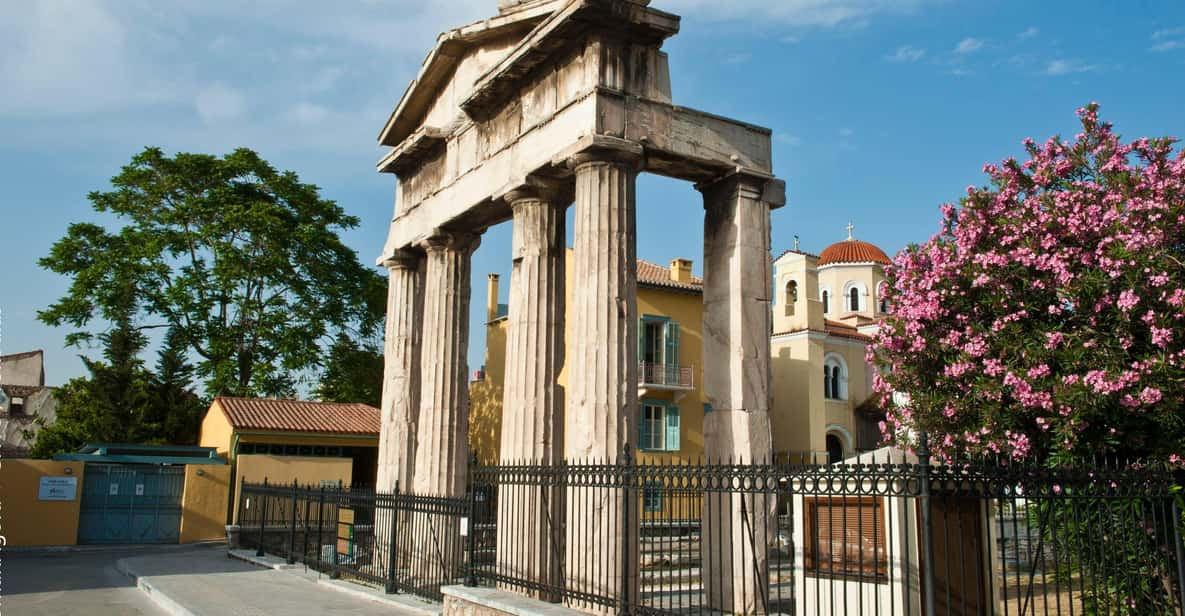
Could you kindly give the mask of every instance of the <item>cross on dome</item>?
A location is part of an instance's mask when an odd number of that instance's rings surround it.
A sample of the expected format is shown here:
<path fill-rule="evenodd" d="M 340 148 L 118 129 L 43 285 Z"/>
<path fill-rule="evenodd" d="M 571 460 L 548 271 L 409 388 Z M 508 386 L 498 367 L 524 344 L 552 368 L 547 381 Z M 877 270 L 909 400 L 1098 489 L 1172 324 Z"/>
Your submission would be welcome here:
<path fill-rule="evenodd" d="M 854 225 L 850 220 L 846 228 L 847 228 L 848 235 L 847 240 L 850 241 L 854 239 L 853 235 Z"/>

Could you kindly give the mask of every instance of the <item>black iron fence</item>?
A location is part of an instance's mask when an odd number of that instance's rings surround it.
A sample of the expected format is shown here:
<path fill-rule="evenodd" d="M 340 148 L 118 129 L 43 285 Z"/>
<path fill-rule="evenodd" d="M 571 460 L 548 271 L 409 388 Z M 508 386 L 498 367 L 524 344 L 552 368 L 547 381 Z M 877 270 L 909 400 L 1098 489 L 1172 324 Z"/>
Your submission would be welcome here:
<path fill-rule="evenodd" d="M 243 483 L 239 507 L 240 542 L 244 548 L 255 549 L 257 555 L 271 554 L 286 557 L 289 564 L 300 563 L 338 578 L 345 577 L 381 586 L 389 593 L 405 592 L 440 601 L 440 586 L 462 583 L 465 570 L 463 539 L 460 534 L 461 520 L 468 516 L 469 500 L 426 497 L 399 493 L 383 494 L 367 488 L 319 487 L 265 483 Z"/>
<path fill-rule="evenodd" d="M 821 464 L 787 461 L 776 464 L 690 464 L 634 463 L 628 452 L 613 463 L 476 466 L 470 469 L 471 490 L 466 500 L 367 492 L 245 484 L 241 514 L 242 538 L 253 547 L 338 574 L 385 585 L 388 590 L 439 599 L 441 584 L 487 584 L 584 609 L 649 614 L 722 613 L 849 614 L 1180 614 L 1185 597 L 1180 480 L 1171 470 L 1139 465 L 1100 464 L 1059 470 L 984 463 L 931 465 L 926 458 L 862 456 L 856 464 Z"/>

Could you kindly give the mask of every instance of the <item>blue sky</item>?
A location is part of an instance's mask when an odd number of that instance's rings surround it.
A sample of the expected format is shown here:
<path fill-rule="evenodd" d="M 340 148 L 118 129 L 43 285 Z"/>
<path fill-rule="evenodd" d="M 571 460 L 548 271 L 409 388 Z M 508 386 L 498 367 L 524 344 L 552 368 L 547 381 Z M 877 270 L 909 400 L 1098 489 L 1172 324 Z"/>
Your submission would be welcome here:
<path fill-rule="evenodd" d="M 651 6 L 683 15 L 682 32 L 667 43 L 675 102 L 772 128 L 775 172 L 788 183 L 788 205 L 773 214 L 773 247 L 777 253 L 800 235 L 802 249 L 816 251 L 844 237 L 850 219 L 858 237 L 892 252 L 937 230 L 938 204 L 958 199 L 967 185 L 983 183 L 982 164 L 1020 153 L 1020 140 L 1076 132 L 1074 109 L 1093 99 L 1125 137 L 1185 134 L 1185 3 L 1165 1 L 993 2 L 905 0 L 654 0 Z M 121 165 L 144 146 L 223 154 L 240 145 L 255 149 L 276 166 L 293 170 L 363 220 L 346 238 L 367 264 L 380 252 L 393 208 L 393 177 L 374 173 L 377 132 L 440 31 L 495 14 L 496 0 L 353 2 L 188 2 L 42 0 L 0 3 L 0 338 L 0 353 L 45 348 L 50 385 L 84 373 L 77 349 L 63 347 L 64 330 L 41 325 L 34 314 L 61 296 L 69 282 L 35 265 L 70 222 L 96 219 L 84 195 L 105 186 Z M 697 193 L 687 184 L 646 175 L 639 182 L 638 257 L 663 264 L 675 256 L 692 258 L 699 274 L 702 257 L 702 206 Z M 485 277 L 491 271 L 509 278 L 510 232 L 507 224 L 490 229 L 474 258 L 470 367 L 482 365 Z"/>

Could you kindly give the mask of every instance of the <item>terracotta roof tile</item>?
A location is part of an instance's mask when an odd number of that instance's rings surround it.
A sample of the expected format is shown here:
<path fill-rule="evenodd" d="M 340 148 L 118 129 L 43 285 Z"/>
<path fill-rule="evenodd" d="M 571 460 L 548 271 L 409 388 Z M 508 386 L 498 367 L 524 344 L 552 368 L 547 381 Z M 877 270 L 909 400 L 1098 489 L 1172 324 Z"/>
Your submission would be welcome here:
<path fill-rule="evenodd" d="M 669 268 L 638 259 L 637 264 L 637 280 L 639 284 L 643 285 L 681 290 L 702 293 L 703 289 L 703 279 L 692 275 L 690 283 L 681 283 L 672 279 Z"/>
<path fill-rule="evenodd" d="M 333 403 L 308 401 L 248 398 L 218 397 L 214 399 L 223 410 L 232 427 L 238 429 L 320 433 L 378 435 L 381 428 L 380 410 L 362 403 Z"/>
<path fill-rule="evenodd" d="M 835 243 L 827 247 L 820 253 L 817 265 L 822 266 L 835 263 L 877 263 L 890 266 L 891 262 L 881 249 L 870 243 L 852 239 Z"/>
<path fill-rule="evenodd" d="M 825 320 L 823 332 L 829 335 L 839 337 L 852 339 L 865 342 L 869 342 L 873 340 L 872 336 L 859 332 L 857 328 L 848 324 L 827 319 Z M 774 336 L 797 333 L 805 330 L 803 329 L 792 330 L 772 333 Z"/>

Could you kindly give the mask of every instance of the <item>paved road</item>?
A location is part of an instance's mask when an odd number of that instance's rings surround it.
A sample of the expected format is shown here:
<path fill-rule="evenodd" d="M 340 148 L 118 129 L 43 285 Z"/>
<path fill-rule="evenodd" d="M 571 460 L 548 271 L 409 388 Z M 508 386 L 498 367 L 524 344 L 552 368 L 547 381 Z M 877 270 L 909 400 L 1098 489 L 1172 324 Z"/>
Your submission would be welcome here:
<path fill-rule="evenodd" d="M 90 616 L 123 615 L 159 616 L 165 613 L 135 587 L 130 579 L 115 568 L 117 559 L 163 551 L 162 547 L 74 552 L 16 552 L 6 549 L 0 556 L 0 614 L 32 616 L 74 614 L 86 614 Z M 172 548 L 169 553 L 180 553 L 180 549 Z"/>

